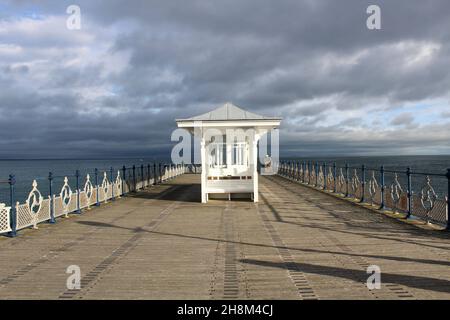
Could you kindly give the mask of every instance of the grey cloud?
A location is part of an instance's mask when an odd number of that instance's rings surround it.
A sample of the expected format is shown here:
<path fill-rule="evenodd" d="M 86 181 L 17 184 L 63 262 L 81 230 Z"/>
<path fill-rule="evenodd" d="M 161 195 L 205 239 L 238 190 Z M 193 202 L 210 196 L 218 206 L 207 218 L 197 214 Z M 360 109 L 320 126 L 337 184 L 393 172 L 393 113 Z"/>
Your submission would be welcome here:
<path fill-rule="evenodd" d="M 395 117 L 391 122 L 391 124 L 395 126 L 407 125 L 411 125 L 414 121 L 415 120 L 413 115 L 410 113 L 403 113 Z"/>
<path fill-rule="evenodd" d="M 11 17 L 0 16 L 3 26 L 12 25 L 25 10 L 36 10 L 44 19 L 57 18 L 37 29 L 11 28 L 1 41 L 21 47 L 19 55 L 0 52 L 0 112 L 0 157 L 43 157 L 52 154 L 105 157 L 120 155 L 142 156 L 158 153 L 167 155 L 171 148 L 170 133 L 175 127 L 174 118 L 197 115 L 227 100 L 255 112 L 284 117 L 281 133 L 282 148 L 287 152 L 372 154 L 379 150 L 403 153 L 413 152 L 412 145 L 448 151 L 449 133 L 445 126 L 436 126 L 431 130 L 414 118 L 405 106 L 425 102 L 431 99 L 448 99 L 450 93 L 450 22 L 450 2 L 443 0 L 412 3 L 408 1 L 376 1 L 382 7 L 382 30 L 373 32 L 365 27 L 366 7 L 374 1 L 349 0 L 344 2 L 331 0 L 310 1 L 288 0 L 275 2 L 270 0 L 190 1 L 78 1 L 82 11 L 82 31 L 73 33 L 64 28 L 65 9 L 72 1 L 6 1 Z M 391 111 L 400 107 L 405 112 L 386 124 L 388 128 L 374 137 L 373 132 L 383 121 L 369 118 Z M 418 140 L 407 132 L 413 125 Z M 129 53 L 129 60 L 112 56 Z"/>

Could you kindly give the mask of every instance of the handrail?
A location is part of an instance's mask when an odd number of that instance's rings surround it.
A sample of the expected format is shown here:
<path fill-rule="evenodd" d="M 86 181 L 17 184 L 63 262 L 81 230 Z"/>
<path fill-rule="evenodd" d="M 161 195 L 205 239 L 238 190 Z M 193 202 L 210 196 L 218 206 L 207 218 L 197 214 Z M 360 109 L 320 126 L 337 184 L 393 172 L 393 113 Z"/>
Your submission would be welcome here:
<path fill-rule="evenodd" d="M 8 236 L 15 237 L 18 230 L 31 227 L 37 229 L 37 225 L 43 222 L 56 223 L 56 218 L 70 214 L 81 214 L 83 210 L 89 210 L 91 206 L 99 206 L 109 200 L 113 201 L 131 192 L 136 192 L 174 178 L 186 172 L 186 164 L 158 163 L 141 164 L 130 167 L 123 166 L 119 168 L 99 169 L 95 168 L 93 172 L 89 170 L 83 178 L 77 169 L 74 174 L 60 175 L 54 175 L 51 171 L 47 177 L 38 177 L 33 180 L 31 191 L 23 204 L 16 200 L 16 179 L 14 175 L 10 175 L 8 180 L 0 180 L 0 183 L 9 184 L 9 205 L 8 210 L 0 210 L 0 218 L 0 222 L 7 222 L 0 224 L 0 234 L 8 232 Z M 40 180 L 48 180 L 48 197 L 44 198 L 39 190 L 39 184 Z M 55 179 L 63 179 L 63 186 L 55 191 L 54 184 Z"/>
<path fill-rule="evenodd" d="M 449 210 L 450 206 L 450 168 L 445 174 L 414 171 L 409 167 L 405 171 L 386 169 L 383 165 L 379 169 L 368 167 L 364 165 L 359 166 L 337 166 L 336 162 L 330 163 L 314 161 L 284 160 L 278 164 L 278 174 L 295 181 L 324 191 L 337 194 L 350 199 L 376 207 L 381 210 L 388 210 L 398 214 L 403 214 L 405 218 L 418 218 L 430 223 L 445 225 L 446 229 L 450 230 Z M 447 179 L 447 185 L 441 186 L 437 190 L 433 185 L 432 178 L 438 178 Z M 389 174 L 389 182 L 385 174 Z M 446 190 L 446 196 L 442 196 Z"/>

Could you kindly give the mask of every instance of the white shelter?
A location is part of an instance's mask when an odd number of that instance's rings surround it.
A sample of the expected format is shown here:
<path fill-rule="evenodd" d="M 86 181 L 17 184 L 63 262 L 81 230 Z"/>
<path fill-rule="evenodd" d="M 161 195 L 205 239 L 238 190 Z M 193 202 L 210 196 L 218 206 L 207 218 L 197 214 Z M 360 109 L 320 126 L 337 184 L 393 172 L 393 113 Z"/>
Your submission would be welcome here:
<path fill-rule="evenodd" d="M 258 174 L 257 170 L 258 156 L 258 140 L 269 131 L 278 127 L 282 119 L 275 117 L 266 117 L 246 111 L 230 103 L 226 104 L 210 112 L 187 119 L 176 119 L 179 128 L 183 128 L 188 130 L 201 140 L 201 163 L 202 167 L 201 180 L 201 197 L 202 203 L 207 203 L 210 194 L 227 194 L 230 200 L 232 194 L 248 194 L 253 198 L 254 202 L 258 202 Z"/>

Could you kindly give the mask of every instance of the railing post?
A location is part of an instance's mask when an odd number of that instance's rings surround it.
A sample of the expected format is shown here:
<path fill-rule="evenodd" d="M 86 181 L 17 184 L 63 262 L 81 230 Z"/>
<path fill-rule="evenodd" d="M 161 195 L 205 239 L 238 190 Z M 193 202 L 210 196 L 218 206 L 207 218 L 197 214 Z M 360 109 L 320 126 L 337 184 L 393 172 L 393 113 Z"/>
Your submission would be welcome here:
<path fill-rule="evenodd" d="M 157 178 L 156 171 L 156 163 L 154 163 L 153 166 L 153 184 L 156 185 L 157 183 L 156 176 Z"/>
<path fill-rule="evenodd" d="M 407 185 L 408 191 L 407 189 L 408 207 L 408 211 L 406 217 L 407 218 L 409 218 L 412 214 L 412 176 L 411 169 L 409 166 L 407 169 L 406 175 L 407 173 Z"/>
<path fill-rule="evenodd" d="M 77 208 L 75 212 L 76 213 L 80 214 L 81 213 L 80 204 L 80 198 L 79 181 L 80 174 L 79 170 L 77 170 L 75 171 L 76 183 L 76 202 Z"/>
<path fill-rule="evenodd" d="M 446 229 L 449 230 L 450 230 L 450 167 L 448 170 L 447 168 L 447 173 L 446 175 L 448 182 L 447 202 L 447 222 Z"/>
<path fill-rule="evenodd" d="M 294 162 L 292 162 L 294 161 L 290 162 L 290 178 L 293 179 L 294 177 Z"/>
<path fill-rule="evenodd" d="M 327 166 L 325 162 L 323 165 L 324 184 L 323 189 L 323 190 L 327 190 L 327 175 L 328 177 L 327 172 Z"/>
<path fill-rule="evenodd" d="M 308 183 L 310 186 L 311 182 L 311 177 L 312 165 L 311 161 L 308 161 Z"/>
<path fill-rule="evenodd" d="M 381 166 L 380 172 L 381 180 L 380 178 L 381 184 L 381 203 L 380 210 L 384 210 L 385 208 L 385 172 L 384 166 Z"/>
<path fill-rule="evenodd" d="M 161 166 L 162 166 L 160 162 L 159 165 L 159 182 L 162 183 L 163 179 L 162 181 L 163 177 L 162 179 L 162 173 Z"/>
<path fill-rule="evenodd" d="M 123 175 L 122 178 L 122 195 L 126 194 L 125 193 L 125 189 L 124 186 L 126 182 L 126 167 L 125 164 L 122 168 Z"/>
<path fill-rule="evenodd" d="M 365 165 L 362 165 L 362 174 L 361 172 L 362 178 L 361 184 L 362 186 L 362 194 L 360 202 L 363 203 L 365 202 L 365 192 L 366 176 L 366 169 Z"/>
<path fill-rule="evenodd" d="M 298 161 L 294 161 L 294 180 L 298 181 L 299 179 L 299 168 Z"/>
<path fill-rule="evenodd" d="M 53 177 L 52 172 L 49 172 L 48 181 L 49 179 L 49 186 L 50 204 L 50 218 L 49 223 L 53 223 L 52 224 L 56 222 L 54 215 L 54 203 L 52 187 L 53 187 Z"/>
<path fill-rule="evenodd" d="M 94 205 L 99 206 L 100 206 L 99 197 L 98 179 L 98 170 L 99 169 L 95 168 L 94 173 L 95 177 L 96 193 L 96 204 Z"/>
<path fill-rule="evenodd" d="M 348 197 L 349 195 L 349 166 L 347 162 L 345 166 L 346 175 L 345 180 L 346 178 L 346 190 L 345 197 Z"/>
<path fill-rule="evenodd" d="M 318 183 L 319 169 L 319 164 L 320 163 L 316 162 L 315 169 L 315 187 L 318 187 Z"/>
<path fill-rule="evenodd" d="M 295 177 L 295 163 L 296 162 L 292 161 L 291 166 L 291 179 L 293 179 L 294 181 Z"/>
<path fill-rule="evenodd" d="M 114 182 L 113 171 L 113 167 L 110 168 L 110 172 L 111 188 L 112 192 L 111 195 L 112 195 L 111 199 L 112 201 L 116 200 L 114 198 Z"/>
<path fill-rule="evenodd" d="M 11 205 L 10 216 L 11 230 L 8 234 L 9 237 L 16 237 L 17 235 L 17 218 L 16 213 L 15 192 L 15 186 L 16 180 L 14 175 L 9 175 L 8 184 L 9 182 L 10 196 L 10 207 Z"/>
<path fill-rule="evenodd" d="M 150 185 L 150 164 L 148 164 L 147 167 L 147 187 L 151 186 Z"/>
<path fill-rule="evenodd" d="M 303 161 L 302 166 L 302 182 L 305 183 L 305 175 L 306 167 L 306 163 L 307 162 Z"/>
<path fill-rule="evenodd" d="M 144 187 L 144 166 L 145 165 L 141 164 L 141 191 Z"/>
<path fill-rule="evenodd" d="M 287 177 L 290 178 L 291 178 L 291 162 L 289 161 L 287 161 Z"/>
<path fill-rule="evenodd" d="M 136 192 L 137 191 L 136 188 L 136 168 L 134 164 L 132 168 L 133 180 L 134 190 L 132 191 Z"/>
<path fill-rule="evenodd" d="M 333 184 L 334 184 L 333 188 L 333 192 L 336 193 L 337 191 L 336 181 L 337 173 L 337 166 L 335 161 L 333 164 Z"/>

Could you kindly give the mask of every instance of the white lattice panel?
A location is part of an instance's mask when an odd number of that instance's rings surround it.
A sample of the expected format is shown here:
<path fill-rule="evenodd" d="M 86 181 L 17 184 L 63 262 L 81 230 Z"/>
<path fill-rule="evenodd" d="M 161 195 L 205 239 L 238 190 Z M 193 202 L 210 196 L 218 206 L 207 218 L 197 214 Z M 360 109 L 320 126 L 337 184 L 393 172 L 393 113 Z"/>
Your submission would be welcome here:
<path fill-rule="evenodd" d="M 83 191 L 81 191 L 80 194 L 80 209 L 84 209 L 84 208 L 88 207 L 89 201 L 87 200 L 89 200 L 85 192 Z"/>
<path fill-rule="evenodd" d="M 93 189 L 92 195 L 90 200 L 90 204 L 91 206 L 96 204 L 97 200 L 97 190 L 95 189 Z"/>
<path fill-rule="evenodd" d="M 99 198 L 99 202 L 104 202 L 106 200 L 105 193 L 103 188 L 99 187 L 98 190 Z"/>
<path fill-rule="evenodd" d="M 10 224 L 10 207 L 6 207 L 5 204 L 0 204 L 0 233 L 3 233 L 11 231 Z"/>
<path fill-rule="evenodd" d="M 107 199 L 111 199 L 112 197 L 112 195 L 113 185 L 109 185 L 109 186 L 107 190 Z"/>
<path fill-rule="evenodd" d="M 54 216 L 57 217 L 61 216 L 65 214 L 64 209 L 61 198 L 62 197 L 58 196 L 54 198 Z"/>
<path fill-rule="evenodd" d="M 39 210 L 38 217 L 38 223 L 50 220 L 50 198 L 43 200 L 40 211 Z"/>
<path fill-rule="evenodd" d="M 114 193 L 115 197 L 121 196 L 122 194 L 122 192 L 121 183 L 115 183 L 114 186 Z"/>
<path fill-rule="evenodd" d="M 34 221 L 33 219 L 34 217 L 29 209 L 28 205 L 26 204 L 16 205 L 17 219 L 17 224 L 16 229 L 19 230 L 28 227 L 32 226 Z"/>
<path fill-rule="evenodd" d="M 56 197 L 55 198 L 55 209 L 54 213 L 55 217 L 61 216 L 72 212 L 76 210 L 76 193 L 73 193 L 70 198 L 70 203 L 66 206 L 64 205 L 60 196 Z"/>

